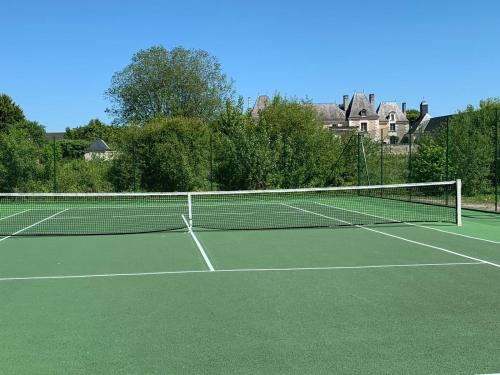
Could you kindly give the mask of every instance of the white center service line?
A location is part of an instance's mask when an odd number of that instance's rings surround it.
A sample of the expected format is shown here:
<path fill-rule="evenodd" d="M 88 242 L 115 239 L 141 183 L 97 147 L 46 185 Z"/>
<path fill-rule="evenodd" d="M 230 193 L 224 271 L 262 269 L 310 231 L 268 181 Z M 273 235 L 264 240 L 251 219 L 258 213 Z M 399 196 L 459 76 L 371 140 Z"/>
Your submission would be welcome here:
<path fill-rule="evenodd" d="M 15 232 L 8 236 L 1 238 L 0 237 L 0 242 L 5 240 L 11 237 L 23 232 L 52 218 L 68 210 L 69 210 L 69 208 L 58 212 L 57 213 L 43 219 L 22 229 Z"/>
<path fill-rule="evenodd" d="M 320 267 L 277 268 L 218 269 L 214 270 L 194 270 L 172 271 L 147 272 L 135 273 L 121 273 L 99 274 L 69 275 L 43 276 L 9 277 L 0 278 L 0 282 L 15 281 L 44 280 L 77 279 L 105 278 L 126 277 L 155 276 L 162 275 L 197 274 L 233 273 L 238 272 L 286 272 L 309 271 L 342 270 L 380 269 L 389 268 L 414 267 L 422 268 L 429 267 L 463 266 L 476 265 L 485 266 L 483 262 L 454 262 L 452 263 L 428 263 L 406 264 L 373 265 L 359 266 L 342 266 Z"/>
<path fill-rule="evenodd" d="M 481 259 L 473 257 L 450 250 L 440 247 L 425 243 L 412 240 L 399 236 L 391 234 L 363 226 L 358 225 L 354 225 L 351 223 L 343 220 L 328 216 L 304 209 L 283 203 L 281 203 L 285 206 L 307 213 L 321 217 L 351 225 L 369 231 L 393 238 L 401 240 L 407 242 L 431 248 L 455 255 L 472 260 L 491 265 L 495 267 L 500 268 L 499 264 L 491 262 Z"/>
<path fill-rule="evenodd" d="M 210 260 L 207 255 L 198 239 L 192 230 L 192 229 L 189 224 L 184 215 L 181 215 L 187 227 L 189 232 L 200 252 L 206 264 L 210 271 L 214 271 L 215 270 Z"/>

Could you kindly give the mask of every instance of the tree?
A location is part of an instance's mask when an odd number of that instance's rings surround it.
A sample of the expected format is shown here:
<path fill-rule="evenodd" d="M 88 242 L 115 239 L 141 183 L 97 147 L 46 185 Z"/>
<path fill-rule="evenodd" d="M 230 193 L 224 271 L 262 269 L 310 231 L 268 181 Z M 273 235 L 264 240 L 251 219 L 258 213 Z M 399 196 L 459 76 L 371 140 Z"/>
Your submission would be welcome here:
<path fill-rule="evenodd" d="M 272 147 L 280 152 L 281 187 L 288 188 L 315 186 L 322 186 L 333 162 L 332 151 L 337 149 L 335 145 L 336 141 L 331 131 L 324 128 L 316 110 L 309 103 L 287 99 L 277 95 L 273 99 L 270 105 L 261 112 L 259 119 L 260 126 L 269 127 L 269 134 L 271 138 Z"/>
<path fill-rule="evenodd" d="M 321 186 L 331 181 L 331 170 L 339 148 L 340 142 L 331 131 L 324 129 L 316 111 L 310 104 L 275 96 L 270 105 L 261 111 L 258 119 L 254 119 L 248 114 L 243 113 L 241 100 L 237 105 L 229 102 L 218 118 L 216 130 L 216 179 L 222 189 L 261 189 L 277 187 L 289 188 L 294 187 Z"/>
<path fill-rule="evenodd" d="M 102 139 L 109 143 L 113 138 L 118 130 L 115 126 L 107 125 L 98 119 L 91 119 L 86 125 L 73 128 L 66 128 L 66 133 L 64 138 L 72 140 L 80 140 L 93 141 L 97 139 Z"/>
<path fill-rule="evenodd" d="M 17 191 L 24 192 L 45 190 L 44 184 L 45 170 L 43 165 L 44 157 L 44 148 L 39 145 L 30 135 L 28 129 L 18 128 L 12 128 L 7 131 L 0 132 L 0 191 L 9 192 L 13 192 Z"/>
<path fill-rule="evenodd" d="M 106 111 L 114 116 L 117 123 L 137 122 L 142 123 L 159 116 L 176 117 L 195 117 L 201 119 L 211 119 L 227 100 L 233 96 L 232 81 L 227 78 L 216 58 L 202 50 L 188 49 L 177 47 L 169 50 L 157 45 L 146 50 L 141 50 L 132 57 L 132 62 L 122 70 L 113 75 L 111 86 L 106 92 L 107 97 L 111 100 L 113 106 Z"/>
<path fill-rule="evenodd" d="M 79 193 L 96 192 L 108 192 L 113 191 L 113 187 L 107 178 L 109 172 L 110 162 L 97 160 L 88 161 L 81 159 L 79 160 L 67 160 L 60 163 L 58 170 L 58 179 L 57 183 L 59 192 L 75 192 Z"/>
<path fill-rule="evenodd" d="M 500 110 L 500 100 L 494 98 L 481 101 L 479 108 L 475 108 L 471 105 L 467 106 L 466 110 L 458 113 L 448 120 L 449 134 L 449 151 L 448 177 L 445 172 L 446 164 L 447 129 L 445 122 L 432 133 L 427 133 L 417 139 L 419 147 L 414 159 L 414 166 L 413 175 L 419 181 L 432 181 L 441 180 L 445 178 L 451 179 L 460 178 L 463 182 L 463 193 L 468 196 L 491 193 L 494 184 L 495 150 L 494 138 L 495 122 L 495 110 Z"/>
<path fill-rule="evenodd" d="M 271 127 L 256 121 L 243 111 L 243 102 L 241 98 L 237 104 L 227 101 L 225 110 L 221 112 L 215 126 L 214 142 L 216 171 L 215 175 L 217 183 L 222 190 L 255 189 L 262 189 L 276 187 L 280 185 L 280 174 L 279 170 L 280 150 L 274 146 L 278 143 L 271 135 Z"/>
<path fill-rule="evenodd" d="M 115 189 L 120 191 L 133 190 L 135 181 L 136 188 L 147 191 L 182 191 L 203 190 L 208 188 L 209 164 L 209 132 L 208 125 L 200 120 L 177 117 L 173 118 L 158 118 L 150 121 L 141 127 L 131 126 L 125 128 L 120 138 L 118 145 L 119 156 L 114 160 L 109 175 Z"/>
<path fill-rule="evenodd" d="M 418 110 L 414 109 L 408 109 L 406 112 L 406 116 L 408 120 L 408 121 L 412 122 L 417 120 L 420 116 L 420 112 Z"/>
<path fill-rule="evenodd" d="M 441 145 L 435 142 L 432 136 L 424 136 L 425 139 L 421 140 L 416 158 L 414 158 L 412 170 L 412 179 L 419 182 L 442 181 L 445 179 L 445 161 L 446 149 Z"/>
<path fill-rule="evenodd" d="M 9 126 L 15 124 L 19 122 L 25 121 L 25 117 L 23 112 L 21 108 L 6 94 L 0 94 L 0 131 L 5 129 Z"/>

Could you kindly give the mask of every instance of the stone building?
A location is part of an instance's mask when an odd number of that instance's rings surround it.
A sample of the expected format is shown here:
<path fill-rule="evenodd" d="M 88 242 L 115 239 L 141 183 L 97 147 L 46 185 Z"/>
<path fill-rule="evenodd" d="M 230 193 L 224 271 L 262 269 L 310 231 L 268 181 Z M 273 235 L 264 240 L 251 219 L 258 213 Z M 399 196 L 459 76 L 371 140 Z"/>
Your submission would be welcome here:
<path fill-rule="evenodd" d="M 365 133 L 374 140 L 380 140 L 381 135 L 384 142 L 395 144 L 401 143 L 404 139 L 409 130 L 409 122 L 405 115 L 406 109 L 406 103 L 402 103 L 401 109 L 396 102 L 381 102 L 375 111 L 375 95 L 371 93 L 367 99 L 366 94 L 358 92 L 354 94 L 350 101 L 348 95 L 344 95 L 342 104 L 330 103 L 313 103 L 312 105 L 317 111 L 325 126 L 339 134 L 357 130 Z M 252 110 L 252 116 L 258 117 L 259 111 L 263 110 L 271 102 L 268 96 L 259 96 Z"/>
<path fill-rule="evenodd" d="M 105 161 L 112 160 L 115 154 L 109 147 L 103 139 L 98 139 L 91 143 L 91 144 L 84 154 L 84 158 L 86 161 L 97 160 Z"/>

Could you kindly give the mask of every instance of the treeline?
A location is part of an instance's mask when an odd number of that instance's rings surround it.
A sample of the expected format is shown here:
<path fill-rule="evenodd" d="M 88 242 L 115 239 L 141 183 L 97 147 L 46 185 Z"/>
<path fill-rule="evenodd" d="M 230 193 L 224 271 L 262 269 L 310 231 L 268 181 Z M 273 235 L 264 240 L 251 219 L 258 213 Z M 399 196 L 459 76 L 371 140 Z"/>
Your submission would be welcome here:
<path fill-rule="evenodd" d="M 258 118 L 254 118 L 242 108 L 242 100 L 237 104 L 227 102 L 225 108 L 213 122 L 204 122 L 197 119 L 181 117 L 156 118 L 141 126 L 129 126 L 123 129 L 118 141 L 118 155 L 112 164 L 110 176 L 115 189 L 123 191 L 137 189 L 151 191 L 182 191 L 215 189 L 230 190 L 322 186 L 332 184 L 334 178 L 330 171 L 343 141 L 324 128 L 314 109 L 308 104 L 284 99 L 277 96 Z"/>
<path fill-rule="evenodd" d="M 92 120 L 85 126 L 67 130 L 64 139 L 54 143 L 45 137 L 42 126 L 32 123 L 11 123 L 7 132 L 2 132 L 2 141 L 11 147 L 2 147 L 2 176 L 6 177 L 0 185 L 1 191 L 43 191 L 80 192 L 135 191 L 175 191 L 257 189 L 323 186 L 341 184 L 355 184 L 357 171 L 350 169 L 348 159 L 337 163 L 346 139 L 336 137 L 333 132 L 326 130 L 313 107 L 307 103 L 276 96 L 268 107 L 256 119 L 243 109 L 242 100 L 237 103 L 227 101 L 223 110 L 211 121 L 179 116 L 158 116 L 146 122 L 121 126 L 106 125 L 98 120 Z M 114 151 L 114 158 L 110 161 L 99 160 L 85 161 L 82 156 L 94 139 L 104 139 Z M 332 173 L 335 163 L 338 169 L 336 173 Z"/>
<path fill-rule="evenodd" d="M 414 147 L 412 155 L 390 153 L 385 146 L 366 137 L 362 138 L 362 155 L 359 151 L 356 132 L 340 137 L 324 127 L 313 107 L 307 103 L 275 96 L 271 103 L 256 118 L 243 109 L 242 99 L 235 103 L 228 100 L 223 108 L 211 121 L 193 117 L 159 115 L 145 122 L 119 126 L 106 124 L 96 119 L 83 126 L 66 130 L 65 138 L 53 144 L 40 124 L 26 119 L 21 109 L 5 94 L 0 99 L 0 190 L 4 192 L 42 192 L 183 191 L 288 188 L 368 184 L 437 181 L 462 178 L 465 194 L 471 196 L 492 193 L 495 180 L 495 129 L 500 103 L 497 99 L 483 100 L 478 108 L 470 107 L 449 119 L 448 127 L 444 122 L 434 132 L 414 133 Z M 82 158 L 89 146 L 96 139 L 104 139 L 115 153 L 111 161 L 96 159 L 87 161 Z"/>
<path fill-rule="evenodd" d="M 413 166 L 411 175 L 413 181 L 440 181 L 460 178 L 463 182 L 463 191 L 466 196 L 474 196 L 492 193 L 500 171 L 496 169 L 499 162 L 495 163 L 497 143 L 496 132 L 499 125 L 500 99 L 492 98 L 481 101 L 479 107 L 468 106 L 465 111 L 461 111 L 449 118 L 448 122 L 444 121 L 434 131 L 414 134 L 418 149 L 412 158 Z"/>
<path fill-rule="evenodd" d="M 83 126 L 67 130 L 64 139 L 53 143 L 46 138 L 43 126 L 25 118 L 22 109 L 6 95 L 0 95 L 0 192 L 49 192 L 173 191 L 222 190 L 314 187 L 418 181 L 436 181 L 459 178 L 463 180 L 464 192 L 469 195 L 491 194 L 498 172 L 495 168 L 495 126 L 498 122 L 499 99 L 487 99 L 477 108 L 470 107 L 451 118 L 448 126 L 439 126 L 436 131 L 413 135 L 415 146 L 411 155 L 384 153 L 384 145 L 367 137 L 359 139 L 356 131 L 340 136 L 325 128 L 315 109 L 308 102 L 284 98 L 278 95 L 256 117 L 243 109 L 243 101 L 234 99 L 233 81 L 224 74 L 216 58 L 203 51 L 177 47 L 170 50 L 158 46 L 137 52 L 126 67 L 113 75 L 110 88 L 105 92 L 112 105 L 106 110 L 114 119 L 111 125 L 95 119 Z M 104 139 L 114 152 L 112 160 L 84 160 L 84 154 L 95 139 Z M 417 117 L 419 112 L 408 112 L 412 116 Z"/>

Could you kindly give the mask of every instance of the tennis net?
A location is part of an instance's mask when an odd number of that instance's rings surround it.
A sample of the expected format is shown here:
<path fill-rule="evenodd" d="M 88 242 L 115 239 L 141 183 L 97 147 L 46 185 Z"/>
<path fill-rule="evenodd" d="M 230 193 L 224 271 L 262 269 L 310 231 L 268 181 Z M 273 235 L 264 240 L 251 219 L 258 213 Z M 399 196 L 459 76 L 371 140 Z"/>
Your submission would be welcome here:
<path fill-rule="evenodd" d="M 351 226 L 409 222 L 447 222 L 460 224 L 460 180 L 448 182 L 352 187 L 340 187 L 305 189 L 173 193 L 0 193 L 0 236 L 71 235 L 89 235 L 139 233 L 165 231 L 180 231 L 193 229 L 223 230 L 269 229 Z"/>

